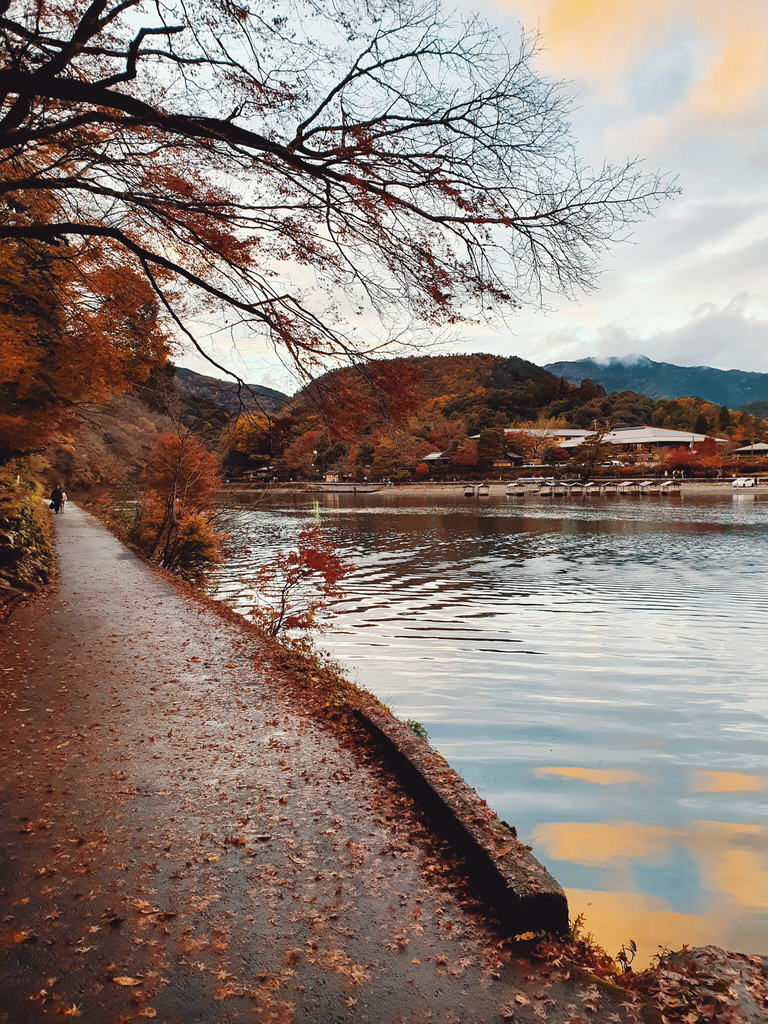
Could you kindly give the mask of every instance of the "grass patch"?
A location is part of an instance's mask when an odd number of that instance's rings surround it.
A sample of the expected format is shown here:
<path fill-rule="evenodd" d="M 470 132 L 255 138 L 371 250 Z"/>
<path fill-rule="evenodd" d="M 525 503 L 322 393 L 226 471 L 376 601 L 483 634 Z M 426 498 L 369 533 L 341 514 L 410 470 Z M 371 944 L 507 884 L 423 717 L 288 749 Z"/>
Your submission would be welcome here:
<path fill-rule="evenodd" d="M 341 666 L 315 647 L 309 639 L 282 641 L 263 633 L 263 641 L 269 661 L 285 675 L 284 684 L 299 701 L 304 708 L 321 717 L 332 717 L 345 716 L 347 712 L 369 708 L 386 711 L 390 710 L 369 691 L 351 682 L 345 675 Z"/>

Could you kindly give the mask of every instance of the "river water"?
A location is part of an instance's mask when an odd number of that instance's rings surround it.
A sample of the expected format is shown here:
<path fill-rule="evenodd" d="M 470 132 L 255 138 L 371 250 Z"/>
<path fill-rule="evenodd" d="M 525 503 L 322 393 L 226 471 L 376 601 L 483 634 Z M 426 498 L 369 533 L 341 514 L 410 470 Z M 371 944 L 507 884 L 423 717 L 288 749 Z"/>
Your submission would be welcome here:
<path fill-rule="evenodd" d="M 330 630 L 320 641 L 353 680 L 370 689 L 400 717 L 421 721 L 433 744 L 533 850 L 567 891 L 571 916 L 584 913 L 588 931 L 613 954 L 632 938 L 639 947 L 637 963 L 644 964 L 662 947 L 711 943 L 746 952 L 768 952 L 768 493 L 730 493 L 716 497 L 655 496 L 466 499 L 459 488 L 418 495 L 391 491 L 362 495 L 284 495 L 231 507 L 226 526 L 238 546 L 216 576 L 216 594 L 238 605 L 248 573 L 285 546 L 301 526 L 318 521 L 351 566 Z"/>

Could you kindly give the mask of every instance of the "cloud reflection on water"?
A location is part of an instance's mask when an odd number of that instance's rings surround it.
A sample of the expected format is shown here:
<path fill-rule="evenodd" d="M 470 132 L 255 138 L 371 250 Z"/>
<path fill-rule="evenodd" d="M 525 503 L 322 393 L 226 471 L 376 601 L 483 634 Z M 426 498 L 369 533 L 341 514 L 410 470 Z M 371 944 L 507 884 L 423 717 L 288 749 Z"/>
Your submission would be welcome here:
<path fill-rule="evenodd" d="M 717 821 L 686 822 L 685 830 L 645 825 L 630 821 L 605 822 L 547 822 L 536 827 L 537 850 L 557 877 L 557 861 L 603 869 L 612 891 L 567 889 L 571 916 L 584 913 L 586 930 L 599 936 L 600 944 L 614 953 L 631 938 L 638 944 L 640 964 L 646 964 L 660 943 L 668 947 L 713 943 L 748 952 L 761 946 L 768 926 L 768 866 L 764 857 L 768 844 L 768 825 Z M 685 908 L 685 887 L 677 893 L 683 907 L 640 890 L 637 875 L 651 863 L 660 871 L 672 871 L 682 852 L 696 871 L 699 885 L 707 895 L 690 913 Z"/>
<path fill-rule="evenodd" d="M 614 822 L 551 822 L 539 825 L 536 829 L 537 846 L 547 857 L 576 864 L 605 867 L 616 864 L 622 860 L 639 860 L 658 859 L 665 856 L 676 839 L 682 839 L 683 833 L 664 827 L 643 825 L 627 821 Z"/>
<path fill-rule="evenodd" d="M 548 775 L 552 775 L 562 778 L 571 778 L 599 785 L 617 785 L 638 782 L 649 782 L 653 780 L 646 776 L 624 769 L 601 769 L 578 767 L 567 767 L 547 766 L 536 768 L 534 774 L 539 777 Z"/>
<path fill-rule="evenodd" d="M 768 625 L 768 495 L 744 504 L 726 499 L 665 501 L 599 500 L 464 503 L 444 491 L 424 497 L 386 492 L 363 497 L 325 496 L 321 510 L 324 530 L 354 565 L 324 646 L 402 717 L 423 722 L 436 747 L 517 831 L 569 892 L 572 915 L 587 910 L 587 926 L 612 953 L 630 938 L 653 937 L 643 955 L 650 958 L 659 944 L 710 942 L 748 952 L 765 952 L 768 933 L 768 697 L 766 693 L 764 639 Z M 268 559 L 313 513 L 307 495 L 277 499 L 272 508 L 234 510 L 228 527 L 244 553 L 220 569 L 220 593 L 232 597 L 253 561 Z"/>
<path fill-rule="evenodd" d="M 768 790 L 768 777 L 734 772 L 714 771 L 701 771 L 695 773 L 690 786 L 692 792 L 715 793 L 727 793 Z"/>

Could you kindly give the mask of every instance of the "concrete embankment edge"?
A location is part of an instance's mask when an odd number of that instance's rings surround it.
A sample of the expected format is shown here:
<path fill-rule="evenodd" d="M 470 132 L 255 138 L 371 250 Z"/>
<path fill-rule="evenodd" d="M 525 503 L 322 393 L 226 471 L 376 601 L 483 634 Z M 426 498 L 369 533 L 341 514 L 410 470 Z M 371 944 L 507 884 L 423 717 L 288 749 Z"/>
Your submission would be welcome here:
<path fill-rule="evenodd" d="M 388 712 L 367 708 L 354 711 L 357 719 L 367 730 L 411 797 L 418 802 L 436 827 L 465 859 L 473 882 L 491 906 L 503 930 L 510 936 L 530 931 L 564 934 L 569 928 L 567 898 L 558 883 L 477 794 L 447 763 L 437 752 Z"/>
<path fill-rule="evenodd" d="M 463 856 L 476 889 L 486 898 L 501 927 L 511 936 L 531 931 L 564 934 L 569 926 L 567 899 L 560 886 L 507 826 L 428 743 L 418 737 L 383 706 L 366 702 L 348 710 L 368 733 L 409 794 L 429 816 L 436 829 L 447 838 L 455 851 Z M 205 598 L 196 590 L 164 573 L 160 573 L 193 600 L 201 601 L 227 619 L 250 631 L 245 620 L 221 602 Z"/>

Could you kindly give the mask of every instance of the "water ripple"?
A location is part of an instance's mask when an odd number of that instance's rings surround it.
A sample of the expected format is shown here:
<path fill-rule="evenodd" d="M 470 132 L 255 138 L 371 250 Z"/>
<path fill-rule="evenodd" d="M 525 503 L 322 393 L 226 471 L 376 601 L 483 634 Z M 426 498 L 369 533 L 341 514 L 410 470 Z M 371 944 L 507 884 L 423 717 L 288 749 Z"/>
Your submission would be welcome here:
<path fill-rule="evenodd" d="M 437 747 L 524 837 L 536 839 L 558 880 L 598 902 L 596 890 L 649 900 L 654 914 L 665 900 L 695 931 L 678 939 L 741 947 L 743 935 L 768 934 L 768 869 L 754 855 L 756 828 L 768 849 L 768 700 L 765 683 L 765 638 L 768 633 L 768 501 L 615 499 L 495 501 L 467 506 L 454 498 L 404 499 L 384 493 L 346 501 L 341 497 L 233 511 L 227 527 L 238 544 L 217 576 L 218 592 L 236 603 L 245 580 L 303 525 L 320 518 L 325 532 L 353 566 L 323 646 L 401 715 L 423 721 Z M 639 837 L 634 858 L 616 837 L 638 827 L 666 839 L 648 860 Z M 707 855 L 699 833 L 704 819 L 713 837 Z M 611 783 L 629 770 L 643 781 Z M 674 926 L 656 941 L 674 943 Z M 624 852 L 611 861 L 612 844 Z"/>

